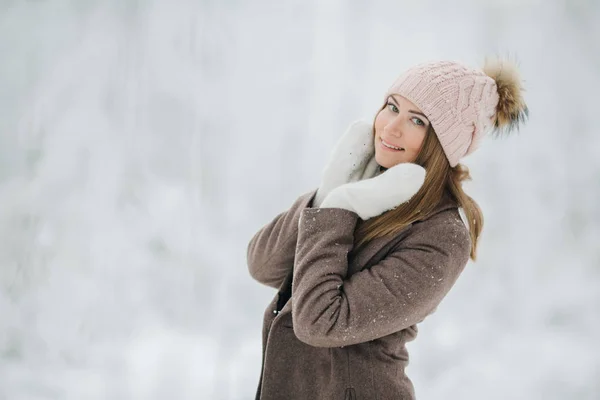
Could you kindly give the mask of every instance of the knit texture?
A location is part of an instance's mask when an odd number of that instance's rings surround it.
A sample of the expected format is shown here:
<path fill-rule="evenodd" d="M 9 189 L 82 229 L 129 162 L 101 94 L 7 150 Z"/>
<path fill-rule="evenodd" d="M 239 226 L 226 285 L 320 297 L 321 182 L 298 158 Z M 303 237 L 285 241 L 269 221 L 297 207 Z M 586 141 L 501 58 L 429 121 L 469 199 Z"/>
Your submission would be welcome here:
<path fill-rule="evenodd" d="M 462 157 L 471 153 L 477 148 L 483 135 L 492 127 L 498 101 L 497 85 L 495 81 L 480 70 L 474 69 L 452 61 L 438 61 L 416 65 L 400 75 L 387 91 L 386 98 L 391 94 L 399 94 L 414 103 L 427 116 L 437 135 L 451 166 L 456 166 Z"/>

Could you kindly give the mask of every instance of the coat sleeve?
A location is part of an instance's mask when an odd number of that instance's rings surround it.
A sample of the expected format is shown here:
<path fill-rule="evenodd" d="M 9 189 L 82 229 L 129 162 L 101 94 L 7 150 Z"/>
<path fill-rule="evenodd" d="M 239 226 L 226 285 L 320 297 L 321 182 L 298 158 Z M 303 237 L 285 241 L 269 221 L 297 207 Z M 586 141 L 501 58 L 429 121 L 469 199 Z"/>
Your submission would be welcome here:
<path fill-rule="evenodd" d="M 325 347 L 339 347 L 373 340 L 401 330 L 422 321 L 428 314 L 432 313 L 460 275 L 469 258 L 470 238 L 465 225 L 459 220 L 446 218 L 413 225 L 408 235 L 379 263 L 347 277 L 348 254 L 352 248 L 358 215 L 351 211 L 333 208 L 303 210 L 300 220 L 293 281 L 292 300 L 292 314 L 294 331 L 298 339 L 312 346 Z"/>
<path fill-rule="evenodd" d="M 312 205 L 312 201 L 318 189 L 314 189 L 298 198 L 290 208 L 276 216 L 273 220 L 261 228 L 251 239 L 247 247 L 247 262 L 250 275 L 257 281 L 274 288 L 278 288 L 287 274 L 293 267 L 298 231 L 298 221 L 302 210 Z"/>

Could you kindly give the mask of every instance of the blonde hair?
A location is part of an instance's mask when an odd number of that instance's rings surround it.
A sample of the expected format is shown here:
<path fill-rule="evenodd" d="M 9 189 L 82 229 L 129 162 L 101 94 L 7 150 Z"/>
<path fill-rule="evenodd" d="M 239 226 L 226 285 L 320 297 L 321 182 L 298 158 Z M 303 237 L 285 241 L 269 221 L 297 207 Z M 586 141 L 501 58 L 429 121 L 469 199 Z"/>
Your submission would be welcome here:
<path fill-rule="evenodd" d="M 422 166 L 427 172 L 424 184 L 411 200 L 397 207 L 378 216 L 364 221 L 360 219 L 355 232 L 355 248 L 359 248 L 375 238 L 396 234 L 408 225 L 428 217 L 434 210 L 446 194 L 456 201 L 463 210 L 469 225 L 471 244 L 470 256 L 472 260 L 476 259 L 477 242 L 483 226 L 483 214 L 477 203 L 465 193 L 462 187 L 462 182 L 471 178 L 468 168 L 461 164 L 451 167 L 434 130 L 430 125 L 418 155 L 414 163 Z M 386 107 L 385 103 L 377 113 L 375 117 Z"/>

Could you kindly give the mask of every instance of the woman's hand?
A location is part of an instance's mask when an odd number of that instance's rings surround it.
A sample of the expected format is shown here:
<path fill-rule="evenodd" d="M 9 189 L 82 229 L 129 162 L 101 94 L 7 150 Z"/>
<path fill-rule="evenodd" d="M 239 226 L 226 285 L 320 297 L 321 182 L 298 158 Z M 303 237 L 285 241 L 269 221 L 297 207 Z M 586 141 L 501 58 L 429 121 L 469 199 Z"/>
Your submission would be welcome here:
<path fill-rule="evenodd" d="M 369 178 L 375 175 L 378 165 L 375 160 L 375 154 L 373 132 L 373 125 L 365 121 L 359 120 L 352 123 L 338 141 L 333 149 L 328 162 L 323 172 L 321 183 L 313 200 L 313 207 L 319 207 L 327 195 L 335 188 L 346 183 L 353 182 Z"/>
<path fill-rule="evenodd" d="M 426 173 L 424 167 L 411 163 L 400 163 L 388 169 L 384 173 L 372 178 L 344 184 L 333 189 L 321 203 L 320 208 L 340 208 L 355 212 L 364 220 L 377 216 L 406 202 L 418 192 L 424 181 Z"/>

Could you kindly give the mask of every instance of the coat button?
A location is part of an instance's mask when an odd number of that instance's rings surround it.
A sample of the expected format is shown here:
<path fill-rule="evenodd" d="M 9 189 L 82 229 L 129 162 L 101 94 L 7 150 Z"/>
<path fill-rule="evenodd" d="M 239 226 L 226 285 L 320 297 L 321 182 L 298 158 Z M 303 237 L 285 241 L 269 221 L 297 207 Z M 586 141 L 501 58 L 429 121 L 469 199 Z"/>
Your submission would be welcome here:
<path fill-rule="evenodd" d="M 274 315 L 275 314 L 278 314 L 280 312 L 277 310 L 273 310 Z"/>

